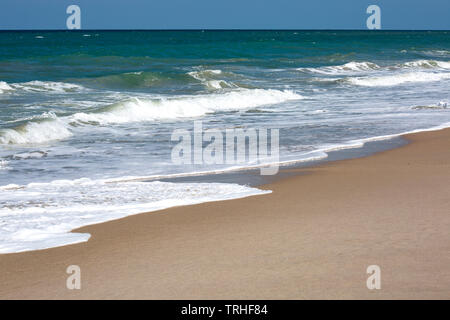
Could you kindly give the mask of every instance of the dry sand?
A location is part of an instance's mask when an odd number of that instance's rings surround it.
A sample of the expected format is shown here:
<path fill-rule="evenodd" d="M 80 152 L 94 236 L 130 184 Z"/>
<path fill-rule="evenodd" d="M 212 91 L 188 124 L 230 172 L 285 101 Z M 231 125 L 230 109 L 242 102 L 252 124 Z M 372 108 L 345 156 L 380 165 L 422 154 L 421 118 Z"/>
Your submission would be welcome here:
<path fill-rule="evenodd" d="M 340 299 L 357 298 L 382 299 L 429 298 L 450 299 L 450 129 L 406 136 L 412 143 L 400 148 L 364 158 L 339 161 L 312 168 L 291 170 L 294 174 L 261 188 L 274 190 L 272 194 L 241 199 L 174 208 L 125 218 L 76 230 L 93 234 L 91 239 L 85 243 L 39 251 L 0 255 L 0 298 L 17 298 L 58 299 L 62 298 L 215 299 Z M 81 268 L 82 290 L 66 290 L 66 267 L 78 264 Z M 381 267 L 381 290 L 368 290 L 366 286 L 366 267 L 374 264 Z"/>

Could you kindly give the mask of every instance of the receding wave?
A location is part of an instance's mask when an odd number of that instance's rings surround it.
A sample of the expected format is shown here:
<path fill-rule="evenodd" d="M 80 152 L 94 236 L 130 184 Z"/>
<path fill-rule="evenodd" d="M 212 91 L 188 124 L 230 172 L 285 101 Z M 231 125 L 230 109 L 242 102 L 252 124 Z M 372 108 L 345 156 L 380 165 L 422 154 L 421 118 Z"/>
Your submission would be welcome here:
<path fill-rule="evenodd" d="M 225 93 L 194 96 L 186 96 L 178 98 L 143 99 L 135 98 L 110 105 L 95 112 L 85 113 L 76 113 L 70 116 L 58 117 L 53 114 L 43 120 L 31 121 L 14 128 L 0 130 L 0 144 L 22 144 L 43 143 L 56 140 L 66 139 L 72 135 L 71 129 L 73 125 L 88 124 L 110 124 L 146 121 L 171 120 L 198 117 L 211 113 L 254 108 L 260 106 L 279 103 L 290 100 L 301 99 L 301 95 L 291 91 L 268 90 L 260 89 L 244 89 Z"/>
<path fill-rule="evenodd" d="M 59 180 L 48 183 L 31 183 L 27 185 L 12 185 L 0 186 L 0 213 L 2 220 L 0 227 L 0 253 L 6 253 L 41 249 L 87 241 L 91 235 L 69 232 L 75 228 L 116 219 L 139 213 L 159 210 L 175 206 L 195 204 L 199 203 L 240 198 L 267 194 L 272 192 L 235 184 L 215 183 L 177 183 L 153 181 L 149 182 L 98 180 L 83 178 L 75 180 Z"/>

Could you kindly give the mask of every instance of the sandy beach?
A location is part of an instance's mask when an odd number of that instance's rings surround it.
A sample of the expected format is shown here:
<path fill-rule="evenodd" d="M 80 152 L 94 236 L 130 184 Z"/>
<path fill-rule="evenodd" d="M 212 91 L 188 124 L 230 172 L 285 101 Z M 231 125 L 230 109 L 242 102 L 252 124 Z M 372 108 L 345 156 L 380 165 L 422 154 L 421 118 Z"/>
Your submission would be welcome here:
<path fill-rule="evenodd" d="M 271 194 L 235 200 L 207 203 L 142 214 L 83 228 L 75 231 L 92 234 L 91 240 L 84 243 L 38 251 L 0 255 L 0 299 L 123 299 L 400 299 L 450 299 L 450 129 L 405 136 L 411 142 L 403 147 L 362 158 L 333 162 L 310 168 L 292 169 L 287 177 L 259 187 L 272 190 Z M 66 267 L 77 264 L 81 269 L 81 290 L 67 290 L 66 285 Z M 381 290 L 369 290 L 366 286 L 368 265 L 378 265 L 381 269 Z"/>

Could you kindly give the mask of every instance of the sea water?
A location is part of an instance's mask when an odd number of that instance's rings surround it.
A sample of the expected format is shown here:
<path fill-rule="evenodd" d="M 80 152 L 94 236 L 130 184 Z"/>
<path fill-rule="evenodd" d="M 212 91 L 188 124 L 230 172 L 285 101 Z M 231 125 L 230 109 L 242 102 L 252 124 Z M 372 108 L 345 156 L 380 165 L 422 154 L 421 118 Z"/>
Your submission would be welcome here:
<path fill-rule="evenodd" d="M 391 138 L 403 133 L 445 127 L 450 124 L 450 111 L 447 104 L 450 99 L 450 33 L 445 31 L 422 32 L 372 31 L 207 31 L 120 31 L 0 32 L 0 253 L 40 249 L 88 240 L 89 235 L 68 233 L 72 228 L 172 206 L 236 198 L 267 193 L 261 190 L 236 184 L 214 183 L 178 183 L 157 181 L 167 177 L 237 169 L 232 164 L 202 165 L 175 165 L 171 160 L 171 151 L 175 144 L 170 138 L 175 129 L 193 130 L 193 121 L 201 120 L 204 129 L 262 128 L 279 129 L 280 159 L 282 163 L 326 158 L 329 151 L 341 148 L 361 147 L 366 141 Z"/>

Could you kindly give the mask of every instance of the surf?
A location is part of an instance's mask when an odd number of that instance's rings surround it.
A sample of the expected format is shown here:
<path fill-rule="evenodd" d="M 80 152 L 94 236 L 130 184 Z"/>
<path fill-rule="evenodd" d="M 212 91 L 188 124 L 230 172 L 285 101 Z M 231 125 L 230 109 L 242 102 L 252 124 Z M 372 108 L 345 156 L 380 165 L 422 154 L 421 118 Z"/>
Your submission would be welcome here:
<path fill-rule="evenodd" d="M 119 124 L 136 122 L 170 120 L 182 120 L 188 118 L 197 118 L 211 113 L 244 110 L 303 98 L 300 94 L 287 90 L 283 91 L 270 89 L 243 89 L 219 94 L 210 94 L 175 97 L 163 97 L 150 99 L 135 97 L 103 107 L 94 112 L 80 112 L 64 117 L 59 117 L 54 114 L 43 120 L 32 120 L 14 128 L 0 129 L 0 144 L 25 144 L 42 143 L 66 139 L 73 135 L 73 128 L 77 126 Z"/>

